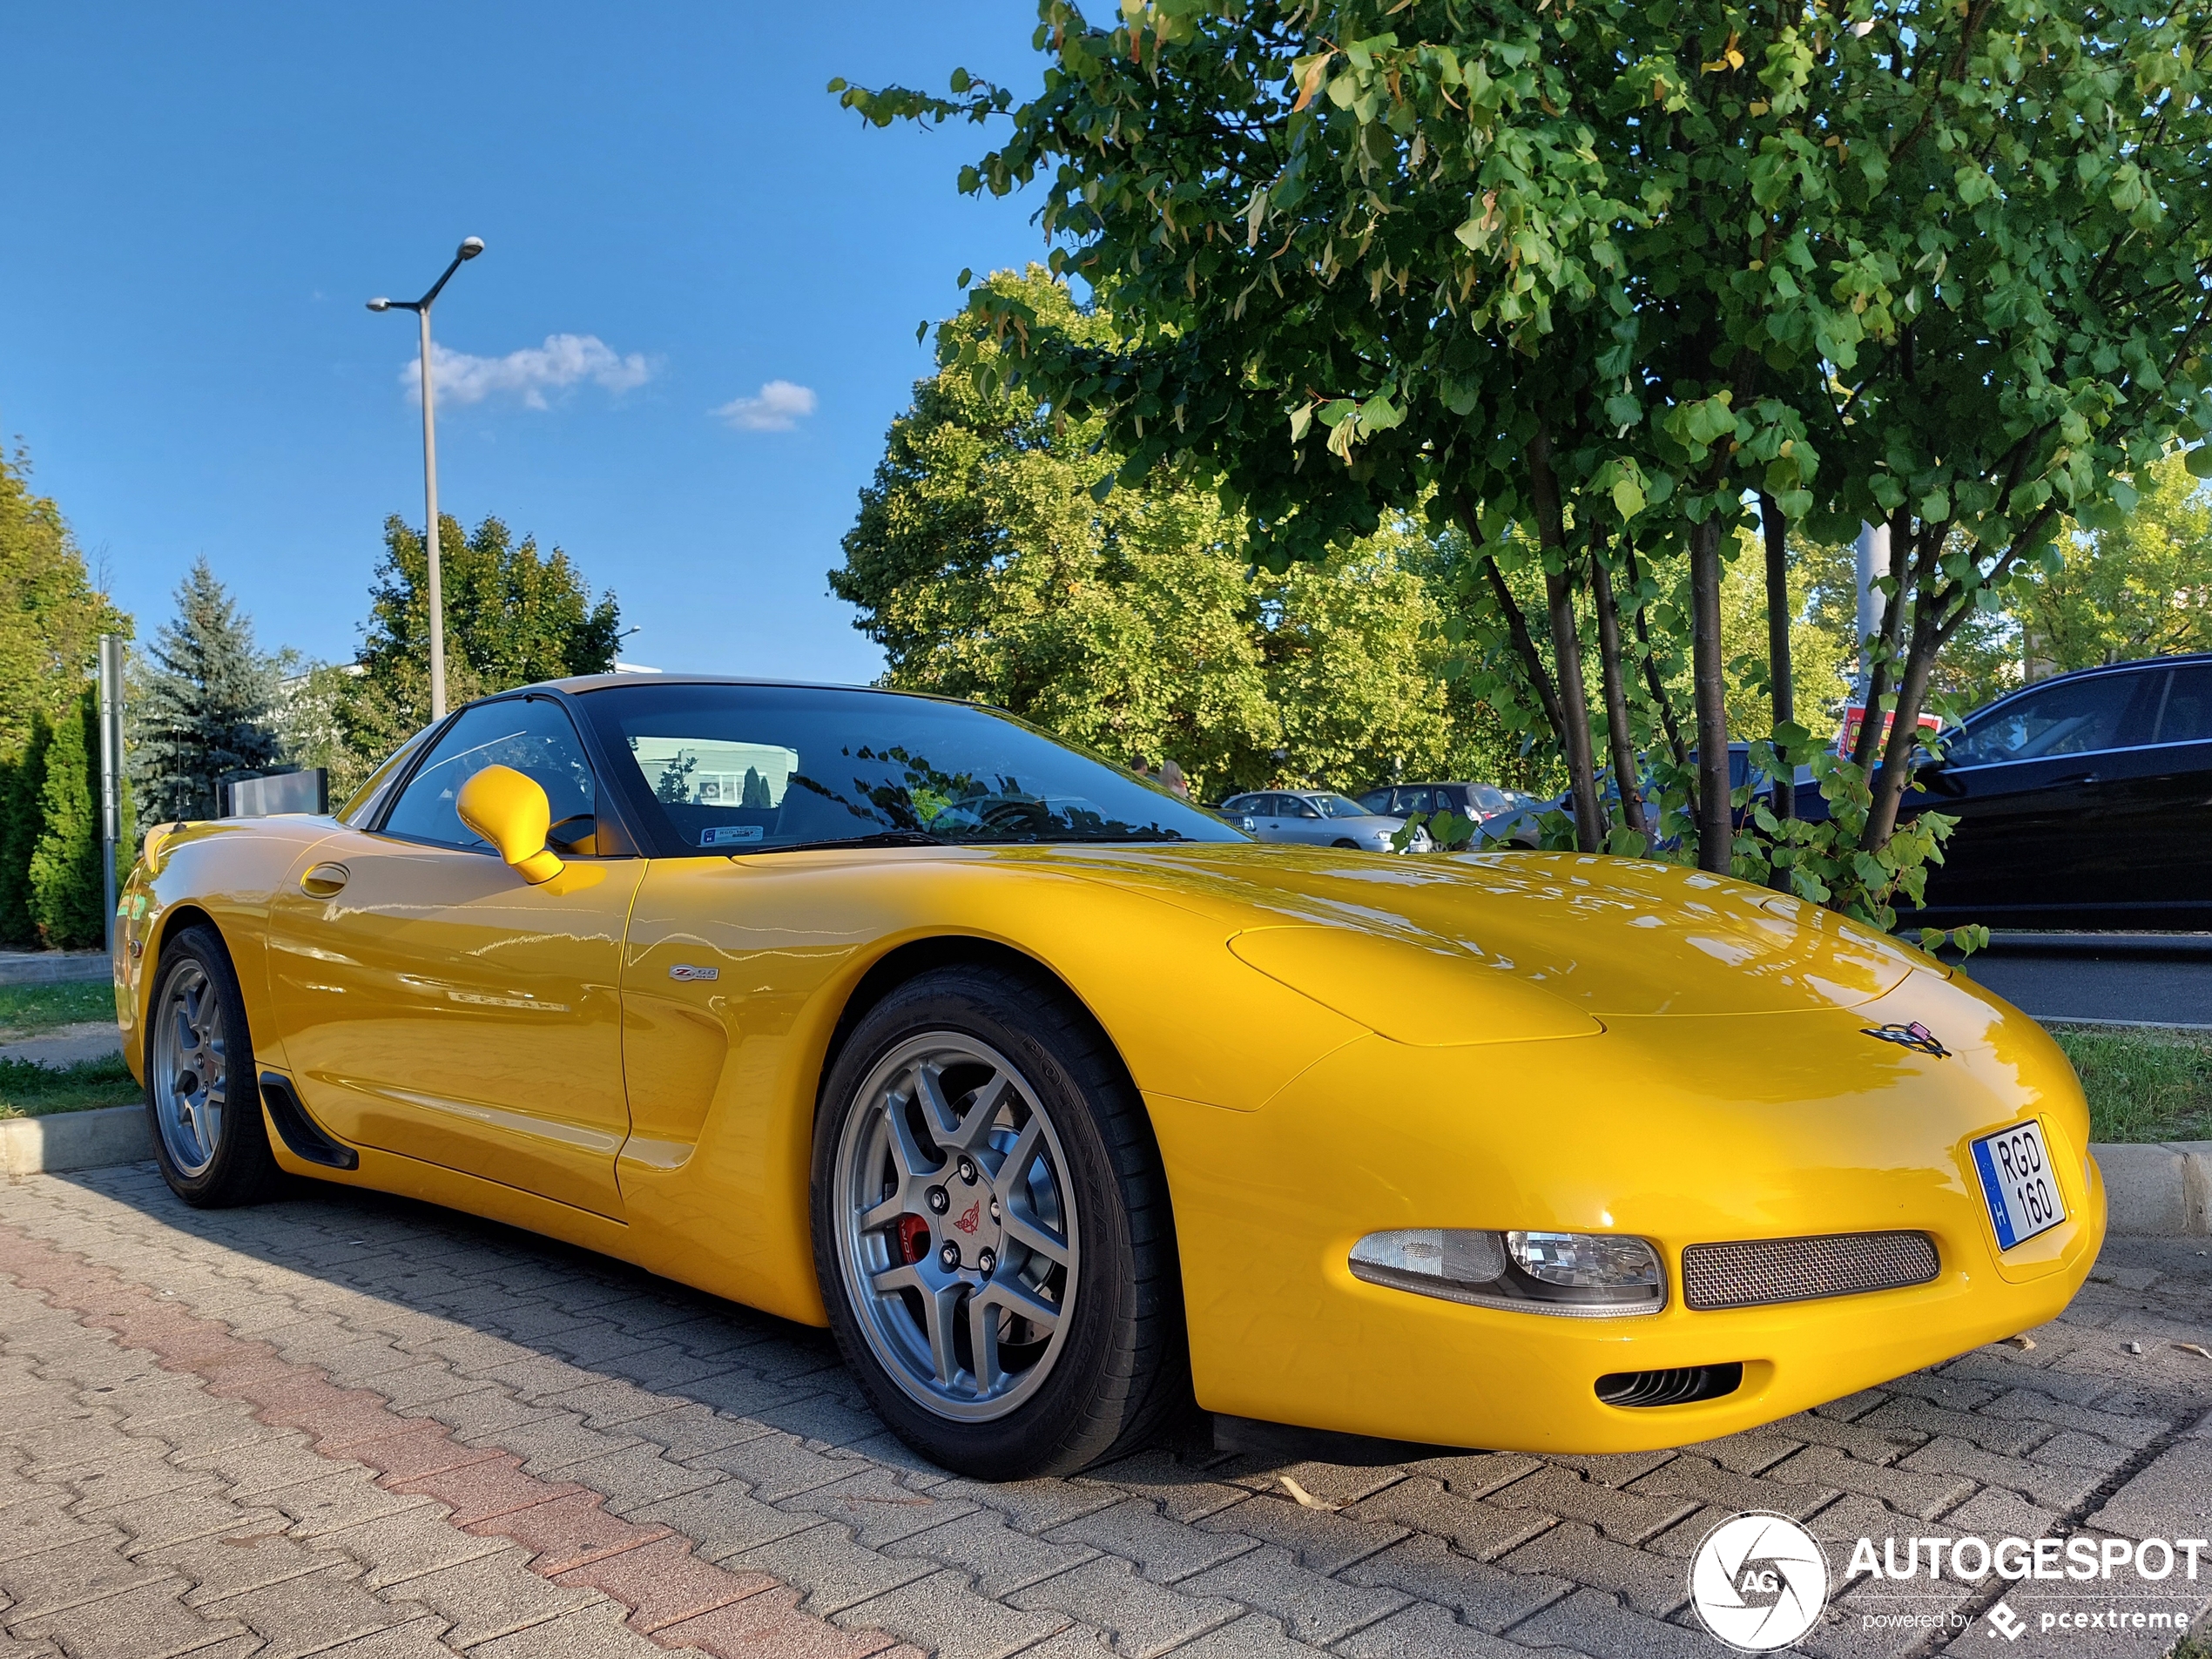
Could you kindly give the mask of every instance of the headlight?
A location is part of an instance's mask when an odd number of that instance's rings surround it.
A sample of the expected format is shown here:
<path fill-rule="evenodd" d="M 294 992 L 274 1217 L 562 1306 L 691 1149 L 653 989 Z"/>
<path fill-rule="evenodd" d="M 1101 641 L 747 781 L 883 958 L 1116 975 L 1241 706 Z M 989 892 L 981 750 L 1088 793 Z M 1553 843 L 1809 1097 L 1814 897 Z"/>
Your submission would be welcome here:
<path fill-rule="evenodd" d="M 1553 1232 L 1416 1229 L 1372 1233 L 1360 1239 L 1350 1253 L 1349 1267 L 1356 1278 L 1468 1305 L 1575 1318 L 1610 1318 L 1656 1312 L 1666 1305 L 1665 1278 L 1657 1251 L 1648 1241 L 1632 1237 Z"/>

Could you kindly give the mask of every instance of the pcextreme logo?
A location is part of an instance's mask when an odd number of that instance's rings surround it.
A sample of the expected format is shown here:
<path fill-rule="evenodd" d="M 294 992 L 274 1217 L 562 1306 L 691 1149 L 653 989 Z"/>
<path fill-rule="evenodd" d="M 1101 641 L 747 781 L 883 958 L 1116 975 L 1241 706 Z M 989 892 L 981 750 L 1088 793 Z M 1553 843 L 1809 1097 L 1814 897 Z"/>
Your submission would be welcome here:
<path fill-rule="evenodd" d="M 1763 1653 L 1787 1647 L 1811 1629 L 1825 1607 L 1829 1586 L 1826 1563 L 1819 1543 L 1797 1522 L 1778 1514 L 1754 1512 L 1723 1521 L 1706 1535 L 1692 1560 L 1689 1587 L 1691 1602 L 1710 1635 L 1740 1651 Z"/>

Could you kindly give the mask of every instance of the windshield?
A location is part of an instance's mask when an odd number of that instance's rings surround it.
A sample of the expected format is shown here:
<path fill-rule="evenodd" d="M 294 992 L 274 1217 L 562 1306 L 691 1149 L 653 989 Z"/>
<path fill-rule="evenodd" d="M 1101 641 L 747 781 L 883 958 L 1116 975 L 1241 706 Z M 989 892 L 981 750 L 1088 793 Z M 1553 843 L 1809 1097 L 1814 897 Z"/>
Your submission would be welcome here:
<path fill-rule="evenodd" d="M 625 757 L 635 770 L 621 782 L 675 847 L 730 853 L 870 840 L 956 843 L 1234 841 L 1246 839 L 1212 816 L 1006 716 L 970 705 L 871 691 L 825 688 L 643 683 L 593 691 L 578 698 L 617 768 Z"/>
<path fill-rule="evenodd" d="M 1324 816 L 1331 818 L 1362 818 L 1372 815 L 1367 808 L 1341 795 L 1331 793 L 1308 796 L 1301 798 L 1318 808 Z"/>

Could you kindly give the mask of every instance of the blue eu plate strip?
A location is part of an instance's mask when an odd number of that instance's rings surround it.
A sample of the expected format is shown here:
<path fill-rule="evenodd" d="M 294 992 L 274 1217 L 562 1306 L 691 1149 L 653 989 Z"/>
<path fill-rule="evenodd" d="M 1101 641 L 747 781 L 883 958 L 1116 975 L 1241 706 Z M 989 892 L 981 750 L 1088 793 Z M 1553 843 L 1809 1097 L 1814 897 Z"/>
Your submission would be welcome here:
<path fill-rule="evenodd" d="M 2012 1248 L 2016 1243 L 2008 1205 L 1987 1142 L 1973 1143 L 1973 1150 L 2001 1251 Z"/>

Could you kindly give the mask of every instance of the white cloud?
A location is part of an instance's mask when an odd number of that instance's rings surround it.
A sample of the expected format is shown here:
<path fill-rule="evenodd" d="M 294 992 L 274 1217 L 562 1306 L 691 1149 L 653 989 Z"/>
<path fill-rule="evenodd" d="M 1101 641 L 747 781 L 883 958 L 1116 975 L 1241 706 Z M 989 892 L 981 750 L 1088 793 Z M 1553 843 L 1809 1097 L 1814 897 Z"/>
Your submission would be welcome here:
<path fill-rule="evenodd" d="M 475 403 L 495 396 L 514 395 L 529 408 L 548 408 L 548 392 L 560 392 L 586 380 L 614 394 L 631 390 L 651 378 L 654 368 L 642 354 L 618 354 L 596 336 L 563 334 L 548 336 L 542 347 L 519 349 L 501 357 L 484 357 L 451 350 L 434 341 L 432 347 L 434 379 L 441 402 Z M 410 360 L 400 375 L 401 383 L 413 398 L 420 398 L 420 361 Z"/>
<path fill-rule="evenodd" d="M 740 397 L 710 412 L 734 428 L 756 431 L 782 431 L 793 429 L 798 421 L 814 413 L 818 396 L 811 388 L 781 379 L 764 383 L 756 396 Z"/>

